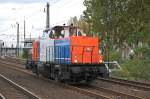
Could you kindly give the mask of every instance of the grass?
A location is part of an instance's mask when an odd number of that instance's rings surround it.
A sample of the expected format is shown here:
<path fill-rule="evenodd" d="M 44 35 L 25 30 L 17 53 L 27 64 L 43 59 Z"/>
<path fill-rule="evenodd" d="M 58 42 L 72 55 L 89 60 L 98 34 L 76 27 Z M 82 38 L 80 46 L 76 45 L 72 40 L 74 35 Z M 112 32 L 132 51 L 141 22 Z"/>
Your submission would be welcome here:
<path fill-rule="evenodd" d="M 123 78 L 135 80 L 137 79 L 141 79 L 150 80 L 150 60 L 145 60 L 133 59 L 131 60 L 127 60 L 123 63 L 121 64 L 122 70 L 118 71 L 115 71 L 111 73 L 111 77 L 112 76 Z"/>

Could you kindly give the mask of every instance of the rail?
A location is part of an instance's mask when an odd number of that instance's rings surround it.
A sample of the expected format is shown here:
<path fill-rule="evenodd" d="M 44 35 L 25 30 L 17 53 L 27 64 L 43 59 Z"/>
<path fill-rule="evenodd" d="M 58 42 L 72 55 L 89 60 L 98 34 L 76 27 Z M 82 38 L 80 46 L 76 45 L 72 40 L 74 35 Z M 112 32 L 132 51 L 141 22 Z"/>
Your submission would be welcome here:
<path fill-rule="evenodd" d="M 72 86 L 66 85 L 68 84 L 57 83 L 54 81 L 48 79 L 42 78 L 42 79 L 50 82 L 58 85 L 63 87 L 71 89 L 86 95 L 98 98 L 105 99 L 110 99 L 110 97 L 105 96 L 91 92 L 83 89 Z M 9 64 L 9 63 L 2 62 L 2 64 L 8 65 L 6 67 L 16 70 L 23 72 L 29 75 L 33 75 L 31 72 L 27 71 L 22 68 L 22 69 L 19 68 L 13 64 Z M 1 63 L 1 62 L 0 61 L 0 63 Z M 10 67 L 10 65 L 11 65 L 11 66 Z"/>
<path fill-rule="evenodd" d="M 115 78 L 96 78 L 99 80 L 112 83 L 123 85 L 136 88 L 139 89 L 141 89 L 145 91 L 150 91 L 150 85 L 146 83 L 137 82 L 133 81 L 126 80 Z M 148 86 L 147 87 L 147 85 L 148 85 Z"/>
<path fill-rule="evenodd" d="M 1 77 L 10 84 L 19 90 L 25 93 L 31 97 L 33 99 L 41 99 L 41 98 L 28 90 L 21 86 L 9 79 L 4 76 L 5 75 L 0 74 L 0 78 Z"/>
<path fill-rule="evenodd" d="M 100 91 L 109 93 L 110 94 L 114 95 L 115 98 L 118 99 L 118 98 L 123 99 L 142 99 L 144 98 L 132 95 L 125 93 L 117 91 L 110 89 L 97 86 L 94 86 L 94 89 L 96 89 Z M 112 97 L 113 97 L 113 96 L 112 95 Z"/>
<path fill-rule="evenodd" d="M 3 96 L 5 95 L 2 95 L 0 92 L 0 99 L 7 99 Z"/>
<path fill-rule="evenodd" d="M 50 81 L 50 82 L 66 88 L 74 90 L 83 94 L 97 98 L 106 99 L 112 99 L 112 97 L 104 96 L 106 95 L 101 94 L 91 91 L 90 91 L 86 89 L 82 89 L 84 88 L 69 85 L 61 83 L 60 83 L 47 79 L 41 77 L 41 79 L 48 81 Z M 117 97 L 118 96 L 125 97 L 127 99 L 143 99 L 140 97 L 134 96 L 124 93 L 118 92 L 113 90 L 100 87 L 97 86 L 92 88 L 95 90 L 97 90 L 102 91 L 109 94 L 115 95 Z M 32 73 L 28 71 L 23 69 L 24 68 L 21 69 L 14 66 L 16 65 L 12 64 L 11 63 L 11 67 L 10 65 L 9 67 L 10 63 L 2 63 L 7 65 L 7 67 L 17 70 L 21 71 L 29 75 L 32 75 Z"/>

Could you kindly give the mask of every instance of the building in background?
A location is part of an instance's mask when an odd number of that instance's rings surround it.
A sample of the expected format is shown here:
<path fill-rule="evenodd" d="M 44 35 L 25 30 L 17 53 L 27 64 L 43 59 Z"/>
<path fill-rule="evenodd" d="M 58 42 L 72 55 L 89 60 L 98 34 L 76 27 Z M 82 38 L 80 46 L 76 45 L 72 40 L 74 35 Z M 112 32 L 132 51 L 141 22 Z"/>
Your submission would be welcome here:
<path fill-rule="evenodd" d="M 32 48 L 32 42 L 36 39 L 34 38 L 27 38 L 21 43 L 24 43 L 24 48 Z"/>

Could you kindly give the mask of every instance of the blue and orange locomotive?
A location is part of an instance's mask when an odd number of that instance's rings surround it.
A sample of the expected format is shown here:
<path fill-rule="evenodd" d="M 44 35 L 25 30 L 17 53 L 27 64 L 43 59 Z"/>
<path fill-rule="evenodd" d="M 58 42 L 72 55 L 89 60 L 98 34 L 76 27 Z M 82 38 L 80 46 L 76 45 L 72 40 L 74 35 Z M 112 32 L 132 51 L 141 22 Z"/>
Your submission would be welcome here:
<path fill-rule="evenodd" d="M 106 65 L 104 64 L 103 63 L 102 56 L 99 54 L 98 37 L 92 37 L 82 36 L 82 34 L 81 30 L 76 27 L 72 26 L 56 26 L 51 29 L 47 30 L 46 30 L 48 37 L 41 38 L 37 40 L 34 41 L 32 47 L 32 60 L 30 60 L 32 69 L 36 74 L 40 74 L 46 77 L 59 81 L 69 82 L 73 83 L 88 82 L 94 81 L 97 77 L 108 77 L 109 75 L 109 71 Z M 28 64 L 25 66 L 29 66 L 29 62 Z"/>

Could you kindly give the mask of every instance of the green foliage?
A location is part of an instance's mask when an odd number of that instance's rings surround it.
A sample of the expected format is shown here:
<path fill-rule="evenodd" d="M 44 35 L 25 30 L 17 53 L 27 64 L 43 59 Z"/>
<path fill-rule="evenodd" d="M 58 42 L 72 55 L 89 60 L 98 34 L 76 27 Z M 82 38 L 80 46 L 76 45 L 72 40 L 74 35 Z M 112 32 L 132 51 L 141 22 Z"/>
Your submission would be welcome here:
<path fill-rule="evenodd" d="M 121 64 L 124 70 L 116 72 L 115 71 L 114 75 L 124 76 L 128 77 L 143 78 L 147 79 L 150 78 L 150 51 L 149 47 L 150 47 L 150 0 L 84 0 L 84 4 L 86 8 L 84 12 L 84 20 L 89 23 L 90 28 L 89 28 L 91 33 L 100 33 L 97 35 L 101 35 L 102 40 L 103 40 L 107 47 L 107 52 L 109 52 L 109 56 L 110 60 L 120 60 L 121 55 L 117 52 L 113 52 L 113 50 L 120 49 L 122 49 L 124 45 L 125 46 L 129 48 L 135 49 L 135 56 L 133 60 L 128 60 Z M 149 46 L 147 47 L 138 48 L 139 43 L 145 44 Z"/>
<path fill-rule="evenodd" d="M 130 78 L 134 79 L 132 78 L 137 79 L 139 78 L 146 79 L 150 80 L 150 60 L 143 60 L 135 59 L 133 60 L 129 60 L 125 62 L 122 64 L 121 63 L 121 67 L 124 68 L 120 71 L 116 71 L 112 73 L 113 76 L 122 77 L 129 78 L 130 80 Z"/>
<path fill-rule="evenodd" d="M 25 50 L 23 50 L 22 58 L 27 59 L 28 57 L 28 50 L 23 49 Z"/>
<path fill-rule="evenodd" d="M 140 59 L 149 60 L 150 58 L 150 48 L 146 46 L 142 46 L 144 47 L 139 47 L 135 49 L 135 53 L 136 57 L 138 57 Z"/>
<path fill-rule="evenodd" d="M 144 38 L 147 37 L 147 33 L 145 32 L 136 32 L 138 33 L 133 33 L 129 36 L 128 41 L 129 45 L 130 44 L 132 43 L 137 44 L 139 41 L 144 42 L 148 39 Z M 134 39 L 133 40 L 133 38 L 134 38 Z"/>
<path fill-rule="evenodd" d="M 84 15 L 85 21 L 89 23 L 91 28 L 90 29 L 91 32 L 94 33 L 102 32 L 102 38 L 106 38 L 105 32 L 108 36 L 109 34 L 109 42 L 111 42 L 111 45 L 109 46 L 115 45 L 119 46 L 123 44 L 125 42 L 129 44 L 130 45 L 135 44 L 136 46 L 138 42 L 149 43 L 150 43 L 150 39 L 149 41 L 150 35 L 149 36 L 150 28 L 150 1 L 146 0 L 85 0 L 84 3 L 86 10 L 84 11 Z"/>
<path fill-rule="evenodd" d="M 83 31 L 85 34 L 89 34 L 89 24 L 86 22 L 85 21 L 83 17 L 81 15 L 79 19 L 76 18 L 78 17 L 71 17 L 69 21 L 68 20 L 68 24 L 69 26 L 72 22 L 73 24 L 73 25 L 78 27 L 83 30 Z"/>
<path fill-rule="evenodd" d="M 122 69 L 124 70 L 114 71 L 111 73 L 111 76 L 115 77 L 124 78 L 129 78 L 130 76 L 130 75 L 129 71 L 125 68 Z"/>
<path fill-rule="evenodd" d="M 113 51 L 115 52 L 108 52 L 110 53 L 109 56 L 109 60 L 112 61 L 116 61 L 120 62 L 121 60 L 121 54 L 118 52 L 117 52 Z"/>

